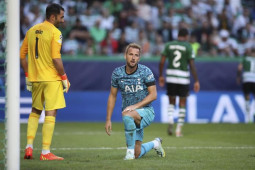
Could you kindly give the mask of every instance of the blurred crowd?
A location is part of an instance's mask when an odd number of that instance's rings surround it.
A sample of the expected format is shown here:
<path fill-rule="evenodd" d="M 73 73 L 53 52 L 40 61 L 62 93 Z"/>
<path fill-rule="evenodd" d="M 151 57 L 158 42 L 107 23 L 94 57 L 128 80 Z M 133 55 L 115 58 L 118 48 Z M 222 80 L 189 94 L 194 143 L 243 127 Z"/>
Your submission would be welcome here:
<path fill-rule="evenodd" d="M 79 54 L 82 56 L 94 56 L 98 55 L 109 56 L 121 56 L 127 44 L 131 42 L 135 42 L 141 45 L 143 50 L 141 54 L 145 57 L 158 57 L 162 51 L 166 42 L 177 39 L 178 28 L 187 27 L 190 32 L 190 42 L 195 52 L 199 56 L 211 56 L 234 57 L 243 56 L 247 48 L 252 48 L 255 43 L 255 7 L 253 1 L 229 0 L 78 0 L 74 1 L 68 0 L 59 0 L 55 1 L 49 0 L 21 0 L 20 13 L 20 24 L 21 42 L 30 27 L 44 21 L 45 17 L 45 10 L 48 3 L 53 2 L 61 4 L 65 10 L 65 22 L 60 29 L 63 35 L 62 53 L 72 56 Z"/>

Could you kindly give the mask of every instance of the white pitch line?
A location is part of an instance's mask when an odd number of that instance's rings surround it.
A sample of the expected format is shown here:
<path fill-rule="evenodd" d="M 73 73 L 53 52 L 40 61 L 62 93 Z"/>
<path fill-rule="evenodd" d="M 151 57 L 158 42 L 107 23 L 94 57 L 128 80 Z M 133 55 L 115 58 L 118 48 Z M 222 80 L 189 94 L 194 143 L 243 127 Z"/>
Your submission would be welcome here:
<path fill-rule="evenodd" d="M 87 131 L 83 132 L 64 132 L 58 133 L 60 132 L 54 132 L 54 135 L 58 136 L 65 135 L 106 135 L 106 132 L 104 131 L 92 131 L 94 132 L 90 131 L 85 132 Z M 113 135 L 118 134 L 124 134 L 124 132 L 112 132 L 111 134 Z M 21 135 L 25 135 L 28 133 L 24 132 L 21 132 Z M 42 134 L 41 132 L 37 132 L 36 136 L 37 135 L 42 135 Z"/>
<path fill-rule="evenodd" d="M 179 150 L 177 149 L 186 150 L 200 150 L 204 149 L 215 150 L 226 150 L 231 149 L 240 150 L 251 149 L 255 149 L 255 146 L 242 146 L 230 147 L 218 146 L 212 147 L 214 146 L 202 147 L 197 146 L 193 147 L 164 147 L 164 149 L 171 150 Z M 66 151 L 71 150 L 123 150 L 127 148 L 125 147 L 86 147 L 84 148 L 51 148 L 51 150 L 62 150 Z M 34 150 L 40 150 L 42 149 L 37 148 L 34 148 Z"/>

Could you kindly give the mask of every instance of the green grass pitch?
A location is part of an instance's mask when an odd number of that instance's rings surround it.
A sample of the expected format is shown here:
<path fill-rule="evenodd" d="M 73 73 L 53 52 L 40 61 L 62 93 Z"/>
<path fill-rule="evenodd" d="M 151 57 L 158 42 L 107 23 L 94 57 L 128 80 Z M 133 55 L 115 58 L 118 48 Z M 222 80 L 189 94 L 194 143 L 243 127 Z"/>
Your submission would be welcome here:
<path fill-rule="evenodd" d="M 64 157 L 65 161 L 40 161 L 39 158 L 41 150 L 41 141 L 42 137 L 41 132 L 42 125 L 40 123 L 34 146 L 34 160 L 25 160 L 23 159 L 26 142 L 26 124 L 21 124 L 21 152 L 20 156 L 21 170 L 33 169 L 40 170 L 52 169 L 53 170 L 58 170 L 106 169 L 110 170 L 115 169 L 154 169 L 167 169 L 192 169 L 196 170 L 219 169 L 227 169 L 231 170 L 236 169 L 255 169 L 255 124 L 185 124 L 184 129 L 184 137 L 179 138 L 167 135 L 167 124 L 154 123 L 149 127 L 145 128 L 144 142 L 152 141 L 155 137 L 163 138 L 163 146 L 166 152 L 166 157 L 162 158 L 158 157 L 153 149 L 143 157 L 139 159 L 131 161 L 124 161 L 125 151 L 125 142 L 124 127 L 122 123 L 113 123 L 112 135 L 108 136 L 105 132 L 104 127 L 104 123 L 57 123 L 55 129 L 51 150 L 56 155 Z"/>

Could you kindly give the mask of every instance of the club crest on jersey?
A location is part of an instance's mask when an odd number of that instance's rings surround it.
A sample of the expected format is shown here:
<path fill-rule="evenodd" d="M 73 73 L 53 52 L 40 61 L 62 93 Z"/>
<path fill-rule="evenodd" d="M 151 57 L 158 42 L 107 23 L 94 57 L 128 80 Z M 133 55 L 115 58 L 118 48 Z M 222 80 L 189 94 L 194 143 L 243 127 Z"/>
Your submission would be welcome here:
<path fill-rule="evenodd" d="M 36 29 L 35 34 L 43 34 L 43 31 L 41 30 L 37 30 Z"/>
<path fill-rule="evenodd" d="M 57 41 L 60 43 L 62 43 L 62 40 L 63 38 L 61 34 L 59 38 L 61 38 Z"/>
<path fill-rule="evenodd" d="M 143 87 L 140 85 L 129 85 L 131 86 L 126 85 L 125 88 L 125 92 L 136 92 L 140 90 L 143 90 Z"/>

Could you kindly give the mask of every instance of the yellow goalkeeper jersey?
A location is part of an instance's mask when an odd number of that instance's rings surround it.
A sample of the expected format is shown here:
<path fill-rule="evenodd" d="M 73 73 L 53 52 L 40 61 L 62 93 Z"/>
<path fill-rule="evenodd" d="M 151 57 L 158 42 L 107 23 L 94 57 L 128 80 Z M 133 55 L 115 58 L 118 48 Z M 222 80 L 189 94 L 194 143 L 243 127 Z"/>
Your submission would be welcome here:
<path fill-rule="evenodd" d="M 62 42 L 62 34 L 54 25 L 47 21 L 36 25 L 29 29 L 25 37 L 20 50 L 20 58 L 24 59 L 28 53 L 28 77 L 29 81 L 33 82 L 48 81 L 52 81 L 61 80 L 61 79 L 53 63 L 52 58 L 62 58 L 60 53 Z"/>

